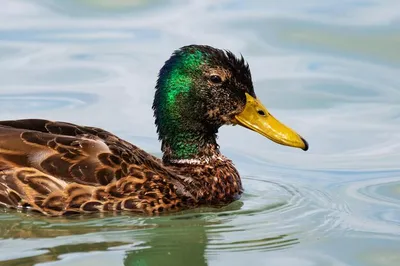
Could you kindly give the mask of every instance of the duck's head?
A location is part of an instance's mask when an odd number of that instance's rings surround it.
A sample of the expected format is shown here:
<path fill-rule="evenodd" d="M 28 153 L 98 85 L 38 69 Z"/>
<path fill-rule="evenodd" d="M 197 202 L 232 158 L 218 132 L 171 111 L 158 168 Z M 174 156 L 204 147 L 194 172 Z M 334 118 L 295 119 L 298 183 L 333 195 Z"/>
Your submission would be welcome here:
<path fill-rule="evenodd" d="M 300 148 L 304 150 L 308 150 L 308 144 L 300 135 L 274 118 L 255 95 L 249 67 L 242 57 L 237 59 L 231 52 L 214 48 L 209 46 L 191 45 L 181 48 L 173 53 L 162 68 L 159 73 L 153 107 L 157 129 L 166 161 L 191 159 L 208 156 L 216 149 L 215 137 L 219 127 L 223 125 L 239 125 L 252 130 L 264 136 L 277 143 L 288 146 Z"/>

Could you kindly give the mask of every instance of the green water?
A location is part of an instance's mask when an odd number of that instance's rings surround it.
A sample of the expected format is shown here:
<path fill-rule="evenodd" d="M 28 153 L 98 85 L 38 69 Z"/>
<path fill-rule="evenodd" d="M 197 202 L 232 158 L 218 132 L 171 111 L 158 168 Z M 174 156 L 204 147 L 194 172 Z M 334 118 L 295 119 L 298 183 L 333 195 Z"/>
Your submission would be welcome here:
<path fill-rule="evenodd" d="M 223 1 L 67 0 L 3 0 L 0 10 L 0 119 L 39 118 L 66 121 L 105 128 L 156 155 L 161 156 L 154 125 L 151 107 L 158 70 L 174 49 L 191 43 L 206 44 L 243 54 L 250 65 L 257 95 L 275 116 L 298 131 L 310 144 L 310 150 L 306 152 L 276 145 L 253 132 L 237 127 L 222 128 L 218 137 L 223 153 L 234 161 L 243 178 L 245 193 L 240 200 L 221 209 L 203 209 L 159 217 L 140 217 L 129 214 L 84 216 L 67 218 L 51 218 L 4 209 L 0 209 L 0 265 L 6 265 L 269 265 L 377 265 L 381 266 L 398 265 L 400 260 L 400 6 L 397 0 L 359 0 L 323 1 L 311 0 L 249 1 L 229 0 Z"/>

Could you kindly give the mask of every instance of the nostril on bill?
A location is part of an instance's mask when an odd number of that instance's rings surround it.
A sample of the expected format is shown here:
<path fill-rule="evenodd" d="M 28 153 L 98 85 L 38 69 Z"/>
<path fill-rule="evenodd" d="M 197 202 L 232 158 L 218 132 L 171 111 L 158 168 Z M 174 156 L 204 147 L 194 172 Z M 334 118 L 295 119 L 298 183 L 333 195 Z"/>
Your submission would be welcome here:
<path fill-rule="evenodd" d="M 262 110 L 258 110 L 257 113 L 262 116 L 265 116 L 265 112 Z"/>

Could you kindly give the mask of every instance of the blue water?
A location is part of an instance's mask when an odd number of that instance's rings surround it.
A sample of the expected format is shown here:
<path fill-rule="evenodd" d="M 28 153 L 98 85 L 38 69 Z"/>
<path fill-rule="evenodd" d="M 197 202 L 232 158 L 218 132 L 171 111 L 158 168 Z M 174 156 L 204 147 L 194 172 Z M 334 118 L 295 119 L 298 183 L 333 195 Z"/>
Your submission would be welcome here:
<path fill-rule="evenodd" d="M 0 265 L 307 265 L 398 265 L 400 259 L 400 2 L 396 0 L 337 0 L 224 1 L 66 0 L 3 0 L 0 9 L 0 119 L 39 118 L 66 121 L 105 128 L 156 155 L 161 155 L 153 120 L 151 107 L 158 70 L 174 49 L 193 43 L 210 45 L 243 54 L 250 65 L 257 95 L 275 116 L 303 135 L 310 142 L 310 150 L 306 152 L 277 145 L 254 133 L 238 127 L 226 127 L 220 130 L 219 142 L 225 155 L 234 161 L 242 176 L 246 191 L 242 199 L 222 209 L 204 209 L 166 216 L 149 218 L 124 215 L 85 216 L 76 218 L 51 218 L 8 210 L 0 210 Z"/>

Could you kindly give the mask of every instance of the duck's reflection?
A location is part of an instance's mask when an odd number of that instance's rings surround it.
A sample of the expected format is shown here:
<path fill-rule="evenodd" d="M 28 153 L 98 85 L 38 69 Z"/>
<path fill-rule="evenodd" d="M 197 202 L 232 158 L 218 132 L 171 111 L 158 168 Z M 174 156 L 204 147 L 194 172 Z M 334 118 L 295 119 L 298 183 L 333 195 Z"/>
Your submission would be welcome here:
<path fill-rule="evenodd" d="M 6 256 L 9 258 L 0 265 L 29 265 L 60 260 L 62 265 L 64 259 L 76 258 L 76 253 L 89 254 L 89 252 L 101 252 L 106 256 L 112 256 L 114 261 L 122 262 L 126 266 L 179 265 L 208 265 L 208 256 L 207 251 L 220 250 L 270 250 L 283 249 L 299 243 L 299 239 L 289 235 L 283 234 L 268 237 L 254 236 L 238 239 L 230 234 L 230 230 L 236 228 L 232 223 L 238 215 L 246 215 L 246 211 L 241 209 L 243 204 L 240 200 L 226 208 L 218 209 L 191 211 L 180 214 L 148 218 L 117 214 L 50 218 L 37 214 L 10 212 L 9 219 L 2 219 L 0 223 L 0 245 L 5 243 L 12 252 Z M 94 264 L 101 264 L 101 257 L 93 253 L 84 259 Z M 30 239 L 26 243 L 23 247 L 19 246 L 21 239 Z"/>
<path fill-rule="evenodd" d="M 69 254 L 94 251 L 99 251 L 103 252 L 126 249 L 123 259 L 124 265 L 189 265 L 207 265 L 205 251 L 208 240 L 206 232 L 206 226 L 213 223 L 205 219 L 203 215 L 197 214 L 179 216 L 171 216 L 148 218 L 121 216 L 94 217 L 50 218 L 39 215 L 29 215 L 22 213 L 14 213 L 9 220 L 2 220 L 0 224 L 0 242 L 7 241 L 11 245 L 18 245 L 18 239 L 31 239 L 31 244 L 23 247 L 21 253 L 36 253 L 41 250 L 37 256 L 26 256 L 20 254 L 12 257 L 17 258 L 5 261 L 6 265 L 29 265 L 59 260 Z M 93 263 L 96 263 L 96 256 L 93 256 Z"/>
<path fill-rule="evenodd" d="M 164 265 L 174 265 L 178 266 L 183 265 L 208 265 L 205 253 L 208 240 L 204 225 L 200 225 L 187 228 L 172 227 L 170 228 L 154 229 L 152 233 L 151 239 L 148 243 L 148 247 L 143 249 L 127 251 L 124 260 L 124 265 L 129 266 L 141 266 Z"/>

